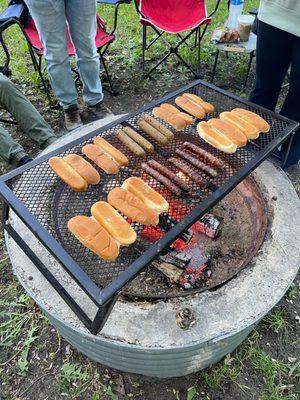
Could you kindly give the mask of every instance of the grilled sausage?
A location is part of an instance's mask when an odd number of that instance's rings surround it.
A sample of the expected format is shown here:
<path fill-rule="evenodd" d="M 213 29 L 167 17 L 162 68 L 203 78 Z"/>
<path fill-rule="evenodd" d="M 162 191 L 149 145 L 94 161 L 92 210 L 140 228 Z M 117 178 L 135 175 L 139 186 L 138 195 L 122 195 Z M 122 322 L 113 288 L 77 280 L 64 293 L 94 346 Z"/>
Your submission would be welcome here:
<path fill-rule="evenodd" d="M 148 165 L 160 173 L 164 175 L 172 181 L 178 186 L 182 189 L 186 191 L 189 191 L 189 185 L 181 179 L 174 173 L 173 172 L 163 165 L 154 160 L 149 160 L 148 163 Z"/>
<path fill-rule="evenodd" d="M 144 115 L 144 120 L 147 122 L 159 131 L 170 140 L 174 139 L 174 135 L 172 131 L 167 128 L 157 120 L 151 116 L 147 114 Z"/>
<path fill-rule="evenodd" d="M 177 154 L 186 161 L 194 166 L 198 169 L 204 172 L 214 178 L 215 177 L 218 175 L 217 171 L 191 155 L 191 154 L 181 149 L 176 149 L 176 154 Z"/>
<path fill-rule="evenodd" d="M 157 142 L 160 144 L 166 144 L 168 141 L 167 137 L 162 134 L 162 133 L 152 126 L 147 122 L 144 119 L 140 118 L 137 122 L 137 124 L 141 130 L 142 130 L 149 135 Z"/>
<path fill-rule="evenodd" d="M 200 175 L 194 171 L 193 171 L 192 167 L 189 166 L 184 162 L 178 158 L 174 157 L 170 158 L 167 160 L 173 165 L 178 168 L 184 173 L 188 176 L 199 185 L 202 186 L 207 186 L 208 182 Z"/>
<path fill-rule="evenodd" d="M 123 128 L 124 132 L 133 140 L 140 146 L 148 153 L 152 153 L 154 150 L 152 143 L 151 143 L 138 133 L 130 127 L 129 128 L 128 126 Z"/>
<path fill-rule="evenodd" d="M 188 150 L 199 156 L 204 162 L 209 164 L 214 167 L 221 169 L 224 168 L 224 162 L 220 159 L 219 158 L 214 156 L 208 152 L 192 143 L 188 142 L 184 142 L 183 147 Z"/>
<path fill-rule="evenodd" d="M 117 137 L 131 152 L 140 157 L 142 157 L 146 155 L 146 153 L 142 147 L 133 140 L 122 130 L 117 130 Z"/>
<path fill-rule="evenodd" d="M 174 183 L 165 176 L 160 173 L 151 167 L 146 163 L 142 163 L 141 168 L 148 174 L 160 182 L 167 188 L 176 195 L 180 197 L 182 193 L 180 188 Z"/>

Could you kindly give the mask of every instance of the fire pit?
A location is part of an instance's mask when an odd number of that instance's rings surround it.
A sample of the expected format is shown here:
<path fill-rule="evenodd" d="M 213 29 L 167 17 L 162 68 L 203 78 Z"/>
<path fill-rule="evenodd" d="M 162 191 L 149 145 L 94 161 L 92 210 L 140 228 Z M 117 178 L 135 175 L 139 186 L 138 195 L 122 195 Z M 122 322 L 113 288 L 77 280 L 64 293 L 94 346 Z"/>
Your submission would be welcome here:
<path fill-rule="evenodd" d="M 179 199 L 181 203 L 174 215 L 180 222 L 156 243 L 144 248 L 141 241 L 131 250 L 124 252 L 117 263 L 108 266 L 72 241 L 66 229 L 66 222 L 75 212 L 86 214 L 91 204 L 105 196 L 108 189 L 121 183 L 104 178 L 100 191 L 87 190 L 83 201 L 56 183 L 47 172 L 46 155 L 37 160 L 34 167 L 24 172 L 20 181 L 9 183 L 15 194 L 1 183 L 1 193 L 7 203 L 18 215 L 10 211 L 5 227 L 11 237 L 6 236 L 9 251 L 16 273 L 29 293 L 40 305 L 60 332 L 77 348 L 90 357 L 115 368 L 155 376 L 178 376 L 200 369 L 216 361 L 237 346 L 263 316 L 282 296 L 296 274 L 299 255 L 299 247 L 296 239 L 299 233 L 299 201 L 288 180 L 270 164 L 257 170 L 254 176 L 243 179 L 297 126 L 286 119 L 260 111 L 272 124 L 272 134 L 257 144 L 252 144 L 233 158 L 224 155 L 226 166 L 224 174 L 211 183 L 210 187 L 196 199 Z M 190 255 L 190 247 L 201 248 L 209 260 L 206 267 L 204 278 L 195 286 L 176 285 L 154 268 L 152 262 L 157 263 L 157 256 L 165 256 L 164 250 L 194 224 L 208 210 L 224 224 L 215 241 L 194 231 L 193 242 L 183 248 Z M 100 132 L 94 132 L 84 139 L 80 131 L 77 140 L 70 145 L 60 147 L 59 152 L 67 152 Z M 215 97 L 217 90 L 202 83 L 196 83 L 182 90 L 203 90 Z M 222 92 L 224 102 L 217 111 L 231 107 L 241 101 Z M 124 170 L 118 179 L 124 180 L 133 170 Z M 135 116 L 122 118 L 134 124 Z M 91 335 L 85 327 L 94 333 L 103 328 L 100 335 Z M 120 289 L 123 294 L 112 309 Z M 178 147 L 176 139 L 167 152 Z M 20 252 L 18 245 L 26 252 L 31 261 Z M 113 122 L 105 132 L 114 131 Z M 170 197 L 168 200 L 172 206 L 174 200 Z M 193 138 L 193 132 L 189 132 L 189 139 Z M 30 213 L 39 219 L 37 223 Z M 55 291 L 65 299 L 64 303 Z M 230 191 L 229 196 L 219 202 Z M 14 176 L 13 172 L 5 180 Z M 139 163 L 134 168 L 139 169 Z"/>

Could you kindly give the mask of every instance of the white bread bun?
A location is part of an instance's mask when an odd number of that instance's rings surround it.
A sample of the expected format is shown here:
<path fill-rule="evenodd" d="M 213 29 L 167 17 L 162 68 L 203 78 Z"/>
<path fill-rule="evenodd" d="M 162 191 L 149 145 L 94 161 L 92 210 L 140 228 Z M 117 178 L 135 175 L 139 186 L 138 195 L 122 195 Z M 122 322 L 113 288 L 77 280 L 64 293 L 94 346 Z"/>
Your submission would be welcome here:
<path fill-rule="evenodd" d="M 83 245 L 91 250 L 99 256 L 105 260 L 110 261 L 114 261 L 118 257 L 119 253 L 119 246 L 115 240 L 111 236 L 99 223 L 92 218 L 85 216 L 75 216 L 68 221 L 68 228 L 72 233 Z"/>
<path fill-rule="evenodd" d="M 81 175 L 83 179 L 85 179 L 88 184 L 97 185 L 100 181 L 100 175 L 96 169 L 88 162 L 82 157 L 76 154 L 69 154 L 63 158 L 73 169 Z"/>
<path fill-rule="evenodd" d="M 132 193 L 143 201 L 146 206 L 155 210 L 159 213 L 162 212 L 167 212 L 169 207 L 168 203 L 163 196 L 162 196 L 148 185 L 140 178 L 136 177 L 132 177 L 125 180 L 122 187 Z"/>
<path fill-rule="evenodd" d="M 223 112 L 219 115 L 221 120 L 225 120 L 233 124 L 239 128 L 246 135 L 248 139 L 257 139 L 259 136 L 259 131 L 255 125 L 251 124 L 245 120 L 230 112 Z"/>
<path fill-rule="evenodd" d="M 239 147 L 245 146 L 247 143 L 247 137 L 237 126 L 233 124 L 228 121 L 215 118 L 213 118 L 207 121 L 209 125 L 213 128 L 217 129 L 219 132 L 223 134 L 230 140 Z"/>
<path fill-rule="evenodd" d="M 137 238 L 136 232 L 135 232 L 127 221 L 108 203 L 103 201 L 100 201 L 93 204 L 91 211 L 92 215 L 100 225 L 108 231 L 110 235 L 122 245 L 127 246 L 135 242 Z"/>
<path fill-rule="evenodd" d="M 129 162 L 128 158 L 119 150 L 117 149 L 106 140 L 104 138 L 100 137 L 95 137 L 93 141 L 95 145 L 101 147 L 104 152 L 115 160 L 119 165 L 124 166 L 128 166 Z"/>
<path fill-rule="evenodd" d="M 58 157 L 51 157 L 48 161 L 48 163 L 51 168 L 56 174 L 62 180 L 75 191 L 80 192 L 87 190 L 88 185 L 85 179 L 73 168 L 62 158 Z"/>
<path fill-rule="evenodd" d="M 236 108 L 231 111 L 234 115 L 236 115 L 242 118 L 248 122 L 256 126 L 259 131 L 265 133 L 269 132 L 270 128 L 270 126 L 267 121 L 266 121 L 261 117 L 257 114 L 248 110 L 247 110 L 240 108 Z"/>
<path fill-rule="evenodd" d="M 235 152 L 237 148 L 236 144 L 235 144 L 224 135 L 217 130 L 213 128 L 206 122 L 203 121 L 197 124 L 197 130 L 201 138 L 214 147 L 226 153 L 233 153 Z"/>

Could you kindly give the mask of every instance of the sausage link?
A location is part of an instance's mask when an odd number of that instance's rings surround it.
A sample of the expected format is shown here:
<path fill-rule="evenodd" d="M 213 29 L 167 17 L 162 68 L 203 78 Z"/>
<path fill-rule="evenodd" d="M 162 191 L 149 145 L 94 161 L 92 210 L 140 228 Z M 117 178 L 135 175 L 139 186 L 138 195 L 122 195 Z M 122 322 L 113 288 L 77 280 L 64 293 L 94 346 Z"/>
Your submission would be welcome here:
<path fill-rule="evenodd" d="M 139 145 L 147 151 L 145 152 L 151 153 L 154 151 L 154 147 L 151 143 L 138 133 L 130 127 L 127 126 L 123 128 L 123 129 L 126 134 Z"/>
<path fill-rule="evenodd" d="M 189 191 L 189 185 L 181 179 L 174 173 L 173 172 L 163 165 L 154 160 L 149 160 L 148 163 L 148 165 L 160 173 L 164 175 L 172 181 L 178 186 L 182 189 L 186 191 Z"/>
<path fill-rule="evenodd" d="M 155 128 L 161 133 L 165 136 L 166 136 L 168 140 L 172 140 L 174 137 L 174 135 L 172 131 L 167 128 L 157 120 L 148 114 L 145 114 L 143 118 L 147 122 Z"/>
<path fill-rule="evenodd" d="M 141 130 L 142 130 L 150 136 L 157 142 L 160 144 L 166 144 L 168 141 L 167 137 L 165 136 L 155 128 L 152 126 L 147 122 L 144 119 L 140 118 L 137 122 L 137 124 Z"/>
<path fill-rule="evenodd" d="M 211 167 L 194 157 L 189 153 L 185 151 L 180 149 L 176 149 L 176 154 L 177 154 L 186 161 L 194 166 L 198 169 L 204 172 L 214 178 L 215 177 L 218 175 L 217 171 Z"/>
<path fill-rule="evenodd" d="M 154 178 L 160 182 L 167 188 L 176 195 L 180 197 L 182 193 L 180 188 L 172 182 L 168 178 L 161 174 L 157 171 L 151 167 L 147 164 L 146 163 L 142 163 L 141 167 L 146 173 L 150 175 Z"/>
<path fill-rule="evenodd" d="M 203 149 L 189 142 L 184 142 L 183 147 L 188 150 L 199 156 L 202 160 L 203 161 L 208 163 L 212 166 L 220 169 L 224 168 L 224 162 L 220 159 L 219 158 L 214 156 Z"/>
<path fill-rule="evenodd" d="M 192 167 L 189 166 L 184 162 L 178 158 L 174 157 L 170 158 L 167 160 L 173 165 L 178 168 L 184 173 L 197 183 L 198 185 L 203 186 L 207 186 L 208 182 L 200 175 L 197 173 L 193 171 Z"/>
<path fill-rule="evenodd" d="M 133 140 L 122 130 L 117 130 L 117 134 L 116 135 L 119 140 L 133 153 L 138 156 L 141 157 L 145 156 L 146 154 L 145 150 L 141 147 Z"/>

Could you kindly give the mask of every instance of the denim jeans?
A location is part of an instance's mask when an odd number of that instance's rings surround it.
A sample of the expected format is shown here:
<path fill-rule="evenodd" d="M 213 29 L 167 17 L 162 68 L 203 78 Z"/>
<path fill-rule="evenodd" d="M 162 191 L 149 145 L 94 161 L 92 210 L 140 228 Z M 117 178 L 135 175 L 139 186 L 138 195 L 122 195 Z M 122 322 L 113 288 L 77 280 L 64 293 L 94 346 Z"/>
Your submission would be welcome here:
<path fill-rule="evenodd" d="M 67 48 L 66 34 L 67 24 L 69 25 L 70 33 L 76 52 L 77 63 L 83 87 L 83 96 L 84 102 L 88 105 L 94 105 L 103 100 L 103 95 L 101 83 L 99 76 L 99 57 L 94 41 L 97 27 L 96 22 L 96 0 L 25 0 L 27 5 L 34 20 L 45 50 L 45 59 L 48 73 L 50 77 L 52 87 L 60 103 L 64 109 L 68 108 L 70 105 L 77 104 L 77 92 L 72 73 Z"/>
<path fill-rule="evenodd" d="M 56 135 L 40 114 L 30 102 L 7 77 L 0 73 L 0 107 L 8 111 L 18 123 L 25 134 L 35 141 L 42 149 L 46 147 L 56 139 Z M 17 165 L 21 158 L 25 156 L 26 154 L 25 150 L 10 136 L 9 132 L 0 125 L 0 161 L 4 161 L 10 164 Z"/>

